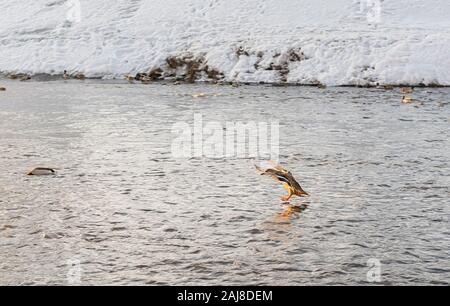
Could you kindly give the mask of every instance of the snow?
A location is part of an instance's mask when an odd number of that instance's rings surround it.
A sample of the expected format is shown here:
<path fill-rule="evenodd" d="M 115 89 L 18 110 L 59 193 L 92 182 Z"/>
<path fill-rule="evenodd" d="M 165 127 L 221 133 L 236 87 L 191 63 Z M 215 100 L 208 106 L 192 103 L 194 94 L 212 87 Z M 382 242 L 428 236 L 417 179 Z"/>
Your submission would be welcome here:
<path fill-rule="evenodd" d="M 197 0 L 95 0 L 36 0 L 18 1 L 0 0 L 0 71 L 6 73 L 61 74 L 65 69 L 72 73 L 80 72 L 89 77 L 114 77 L 151 71 L 160 67 L 164 77 L 182 77 L 188 74 L 190 62 L 197 63 L 195 75 L 196 80 L 210 80 L 210 71 L 217 71 L 224 81 L 245 82 L 283 82 L 303 84 L 350 85 L 401 84 L 450 85 L 450 1 L 446 0 Z M 168 66 L 168 57 L 178 57 L 187 62 L 174 69 Z"/>

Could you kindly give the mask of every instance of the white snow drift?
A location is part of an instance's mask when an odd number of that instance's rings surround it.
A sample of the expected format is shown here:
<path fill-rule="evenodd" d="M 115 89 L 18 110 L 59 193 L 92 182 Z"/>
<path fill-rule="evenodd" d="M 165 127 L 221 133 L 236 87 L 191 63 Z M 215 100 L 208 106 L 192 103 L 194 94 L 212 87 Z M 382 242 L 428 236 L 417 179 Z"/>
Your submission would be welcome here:
<path fill-rule="evenodd" d="M 121 77 L 125 74 L 150 73 L 152 78 L 187 77 L 197 80 L 219 79 L 243 82 L 285 82 L 305 84 L 323 83 L 329 85 L 401 84 L 450 85 L 450 1 L 446 0 L 196 0 L 30 0 L 18 1 L 0 0 L 0 71 L 7 73 L 37 73 L 60 74 L 65 70 L 83 73 L 89 77 Z"/>

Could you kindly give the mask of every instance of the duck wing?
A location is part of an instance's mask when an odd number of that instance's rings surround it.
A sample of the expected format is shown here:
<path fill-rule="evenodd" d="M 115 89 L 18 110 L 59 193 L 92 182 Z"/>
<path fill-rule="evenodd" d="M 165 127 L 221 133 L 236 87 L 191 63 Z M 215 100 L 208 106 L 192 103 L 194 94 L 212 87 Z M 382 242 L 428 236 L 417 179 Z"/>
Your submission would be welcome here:
<path fill-rule="evenodd" d="M 256 169 L 260 172 L 261 172 L 261 175 L 265 175 L 270 177 L 275 180 L 281 183 L 285 183 L 290 184 L 289 180 L 286 176 L 285 173 L 276 169 L 270 169 L 264 170 L 261 168 L 255 165 Z"/>
<path fill-rule="evenodd" d="M 273 167 L 273 169 L 275 169 L 281 172 L 285 173 L 289 173 L 289 171 L 285 169 L 280 165 L 271 160 L 269 162 Z"/>

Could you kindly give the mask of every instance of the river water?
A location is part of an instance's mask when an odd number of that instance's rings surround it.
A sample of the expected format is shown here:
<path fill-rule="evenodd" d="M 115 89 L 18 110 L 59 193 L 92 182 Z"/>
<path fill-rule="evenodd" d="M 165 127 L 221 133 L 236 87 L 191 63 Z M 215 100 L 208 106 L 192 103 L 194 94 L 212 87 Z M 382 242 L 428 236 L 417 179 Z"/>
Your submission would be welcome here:
<path fill-rule="evenodd" d="M 15 82 L 2 80 L 0 85 L 7 88 L 0 96 L 0 285 L 57 284 L 114 284 L 229 285 L 450 284 L 449 185 L 449 151 L 450 89 L 417 89 L 413 95 L 419 102 L 403 105 L 400 92 L 375 89 L 254 86 L 176 85 L 142 85 L 98 81 L 72 82 Z M 175 158 L 171 149 L 174 138 L 171 127 L 177 122 L 193 122 L 194 114 L 202 114 L 204 122 L 279 122 L 279 161 L 292 172 L 311 197 L 293 199 L 289 205 L 282 205 L 280 197 L 286 193 L 276 182 L 256 174 L 251 157 L 209 158 L 205 157 Z M 35 166 L 58 167 L 55 176 L 26 176 L 26 171 Z"/>

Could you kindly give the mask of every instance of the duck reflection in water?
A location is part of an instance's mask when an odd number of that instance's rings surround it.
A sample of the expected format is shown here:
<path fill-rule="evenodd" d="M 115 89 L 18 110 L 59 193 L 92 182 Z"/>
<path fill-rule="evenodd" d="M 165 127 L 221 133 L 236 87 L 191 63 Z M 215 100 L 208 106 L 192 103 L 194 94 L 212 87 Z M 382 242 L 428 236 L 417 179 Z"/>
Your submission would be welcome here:
<path fill-rule="evenodd" d="M 277 219 L 284 220 L 289 220 L 290 218 L 297 217 L 308 208 L 307 204 L 298 205 L 294 205 L 287 203 L 283 204 L 284 208 L 285 209 L 281 212 L 277 213 Z"/>
<path fill-rule="evenodd" d="M 263 223 L 262 226 L 263 231 L 267 234 L 267 236 L 270 240 L 280 242 L 286 245 L 290 245 L 299 238 L 300 233 L 294 229 L 298 228 L 294 225 L 296 219 L 308 208 L 307 204 L 298 205 L 294 205 L 286 203 L 282 204 L 283 210 L 276 213 Z M 269 251 L 273 253 L 273 250 Z"/>

